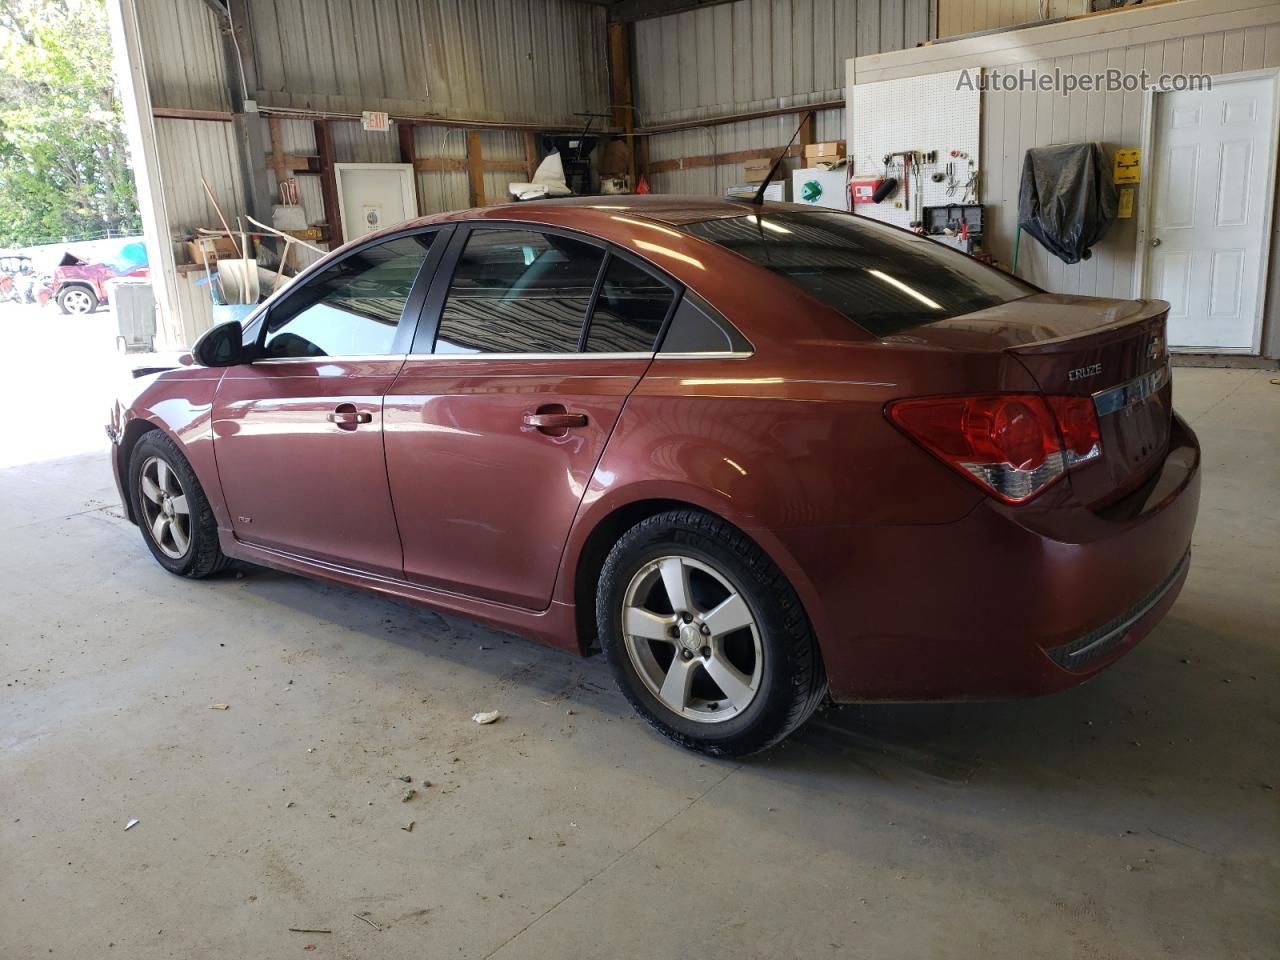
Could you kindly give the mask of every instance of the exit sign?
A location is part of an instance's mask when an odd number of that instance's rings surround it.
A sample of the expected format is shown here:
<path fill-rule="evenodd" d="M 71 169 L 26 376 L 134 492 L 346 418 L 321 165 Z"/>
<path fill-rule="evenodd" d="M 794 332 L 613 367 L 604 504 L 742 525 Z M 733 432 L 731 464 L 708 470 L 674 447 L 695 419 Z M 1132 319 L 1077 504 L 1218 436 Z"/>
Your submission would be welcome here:
<path fill-rule="evenodd" d="M 363 130 L 377 132 L 387 132 L 390 128 L 390 120 L 388 112 L 374 111 L 363 111 L 361 117 Z"/>

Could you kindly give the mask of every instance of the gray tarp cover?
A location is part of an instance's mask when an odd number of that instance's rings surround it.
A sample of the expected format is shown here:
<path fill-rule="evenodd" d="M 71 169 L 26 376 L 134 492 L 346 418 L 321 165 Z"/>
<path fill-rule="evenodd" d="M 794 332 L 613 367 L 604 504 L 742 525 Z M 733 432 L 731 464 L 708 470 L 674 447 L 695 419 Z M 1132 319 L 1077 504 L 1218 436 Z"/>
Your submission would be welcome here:
<path fill-rule="evenodd" d="M 1028 149 L 1025 155 L 1019 196 L 1018 225 L 1064 262 L 1075 263 L 1090 256 L 1090 248 L 1104 236 L 1115 218 L 1117 205 L 1117 191 L 1107 171 L 1102 151 L 1096 143 L 1081 143 Z"/>

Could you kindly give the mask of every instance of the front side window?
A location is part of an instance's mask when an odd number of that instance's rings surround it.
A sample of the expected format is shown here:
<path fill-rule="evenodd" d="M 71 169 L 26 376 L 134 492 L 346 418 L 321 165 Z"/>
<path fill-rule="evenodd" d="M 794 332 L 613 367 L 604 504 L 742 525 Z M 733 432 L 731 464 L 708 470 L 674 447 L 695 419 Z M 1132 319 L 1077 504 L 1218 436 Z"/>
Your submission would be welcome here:
<path fill-rule="evenodd" d="M 568 237 L 522 230 L 477 229 L 470 234 L 449 287 L 434 348 L 436 354 L 519 353 L 576 353 L 593 290 L 604 254 L 600 247 Z"/>
<path fill-rule="evenodd" d="M 437 232 L 431 232 L 389 240 L 358 251 L 306 281 L 303 286 L 271 310 L 267 319 L 263 352 L 266 358 L 364 356 L 389 354 L 414 282 Z"/>
<path fill-rule="evenodd" d="M 607 267 L 593 311 L 586 343 L 586 351 L 590 353 L 635 352 L 652 352 L 674 296 L 672 289 L 644 270 L 617 256 L 612 256 Z"/>
<path fill-rule="evenodd" d="M 682 227 L 685 231 L 720 245 L 781 276 L 880 338 L 914 326 L 973 312 L 1034 294 L 1036 288 L 933 241 L 864 218 L 830 210 L 766 213 L 692 223 Z"/>

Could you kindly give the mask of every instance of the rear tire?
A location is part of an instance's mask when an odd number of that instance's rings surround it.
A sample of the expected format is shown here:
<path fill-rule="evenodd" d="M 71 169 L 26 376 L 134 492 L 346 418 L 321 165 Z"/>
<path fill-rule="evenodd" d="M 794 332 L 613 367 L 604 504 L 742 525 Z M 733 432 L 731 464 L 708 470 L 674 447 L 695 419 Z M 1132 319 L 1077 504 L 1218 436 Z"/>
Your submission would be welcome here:
<path fill-rule="evenodd" d="M 216 522 L 205 494 L 189 463 L 175 442 L 160 430 L 152 430 L 140 438 L 130 455 L 129 488 L 134 509 L 144 541 L 159 564 L 173 574 L 195 579 L 207 578 L 225 568 L 230 562 L 220 549 Z"/>
<path fill-rule="evenodd" d="M 822 661 L 810 623 L 791 584 L 760 547 L 728 522 L 698 510 L 673 510 L 648 518 L 627 531 L 612 548 L 603 566 L 597 594 L 597 629 L 616 682 L 636 710 L 663 735 L 686 747 L 713 755 L 746 756 L 778 743 L 805 722 L 823 700 L 827 687 Z"/>
<path fill-rule="evenodd" d="M 79 285 L 71 285 L 63 288 L 57 295 L 57 303 L 64 314 L 73 314 L 80 315 L 92 313 L 99 307 L 99 301 L 97 295 L 89 288 Z"/>

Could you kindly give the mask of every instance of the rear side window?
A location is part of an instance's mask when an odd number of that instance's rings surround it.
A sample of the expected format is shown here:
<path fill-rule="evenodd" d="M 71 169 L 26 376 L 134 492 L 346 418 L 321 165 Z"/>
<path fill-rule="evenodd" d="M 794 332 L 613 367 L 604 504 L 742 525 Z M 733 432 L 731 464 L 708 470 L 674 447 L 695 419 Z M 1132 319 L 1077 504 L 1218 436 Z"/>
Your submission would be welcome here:
<path fill-rule="evenodd" d="M 611 256 L 607 266 L 593 312 L 586 342 L 586 353 L 623 352 L 652 352 L 674 297 L 672 289 L 646 271 L 617 256 Z"/>
<path fill-rule="evenodd" d="M 830 211 L 769 212 L 684 225 L 684 231 L 719 244 L 792 282 L 876 336 L 886 336 L 920 324 L 965 314 L 1031 295 L 1036 289 L 955 250 L 866 218 Z"/>
<path fill-rule="evenodd" d="M 514 353 L 576 353 L 594 286 L 604 255 L 602 248 L 572 238 L 530 231 L 479 229 L 471 233 L 450 284 L 433 350 L 439 354 Z"/>
<path fill-rule="evenodd" d="M 302 286 L 270 311 L 266 323 L 264 354 L 267 358 L 386 355 L 391 352 L 396 331 L 415 280 L 437 231 L 382 242 L 354 253 L 306 281 Z"/>

